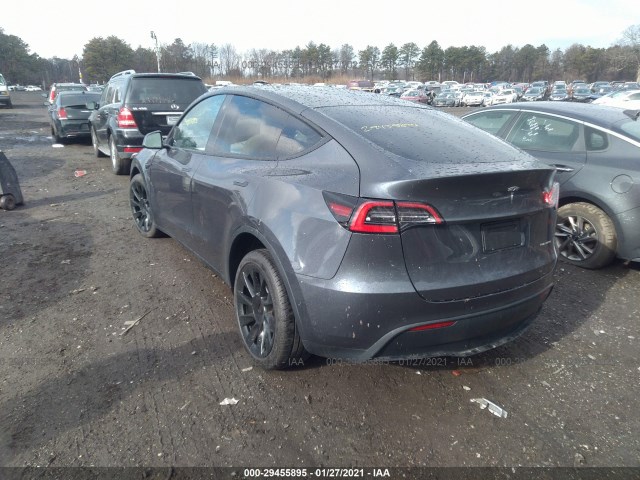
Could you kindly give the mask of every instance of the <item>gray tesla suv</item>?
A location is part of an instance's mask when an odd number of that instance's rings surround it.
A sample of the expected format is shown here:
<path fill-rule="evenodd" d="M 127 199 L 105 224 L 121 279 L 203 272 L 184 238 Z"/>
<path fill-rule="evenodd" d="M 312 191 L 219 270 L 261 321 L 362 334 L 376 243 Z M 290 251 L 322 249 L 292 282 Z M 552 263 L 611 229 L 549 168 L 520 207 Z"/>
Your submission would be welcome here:
<path fill-rule="evenodd" d="M 245 346 L 255 361 L 266 368 L 284 368 L 311 354 L 357 362 L 375 359 L 392 360 L 443 355 L 468 356 L 502 344 L 521 334 L 535 317 L 552 288 L 552 272 L 557 259 L 553 243 L 558 191 L 553 169 L 501 141 L 443 112 L 385 96 L 328 88 L 268 87 L 223 89 L 203 95 L 191 105 L 165 139 L 160 132 L 149 133 L 131 168 L 130 201 L 136 227 L 147 238 L 167 233 L 197 255 L 232 287 L 238 326 Z"/>

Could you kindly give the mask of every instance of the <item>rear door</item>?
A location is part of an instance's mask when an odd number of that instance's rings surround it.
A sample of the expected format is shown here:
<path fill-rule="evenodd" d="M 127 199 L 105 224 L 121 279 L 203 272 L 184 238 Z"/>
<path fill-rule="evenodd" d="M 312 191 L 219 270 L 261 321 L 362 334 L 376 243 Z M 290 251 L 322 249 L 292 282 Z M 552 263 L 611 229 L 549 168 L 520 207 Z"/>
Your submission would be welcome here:
<path fill-rule="evenodd" d="M 583 123 L 553 115 L 530 111 L 521 111 L 520 115 L 516 120 L 506 137 L 507 141 L 553 167 L 556 168 L 556 180 L 562 185 L 582 169 L 586 161 L 586 153 Z"/>
<path fill-rule="evenodd" d="M 173 126 L 176 125 L 182 113 L 196 98 L 206 92 L 206 88 L 201 80 L 197 77 L 165 76 L 140 76 L 131 79 L 131 84 L 125 103 L 132 113 L 140 132 L 144 135 L 150 132 L 160 130 L 163 135 L 167 135 Z"/>
<path fill-rule="evenodd" d="M 108 148 L 108 124 L 111 117 L 117 116 L 122 95 L 122 81 L 115 81 L 108 84 L 107 88 L 103 91 L 98 110 L 90 116 L 92 128 L 95 130 L 99 145 Z"/>
<path fill-rule="evenodd" d="M 224 106 L 222 119 L 216 127 L 214 154 L 209 156 L 199 165 L 193 180 L 193 202 L 195 229 L 197 240 L 197 252 L 208 263 L 222 273 L 226 270 L 226 257 L 233 232 L 247 221 L 247 210 L 259 189 L 269 183 L 273 191 L 280 191 L 280 179 L 271 175 L 279 160 L 286 159 L 300 154 L 318 143 L 322 137 L 305 123 L 279 108 L 256 99 L 233 94 Z M 281 212 L 269 212 L 268 215 L 278 216 Z"/>

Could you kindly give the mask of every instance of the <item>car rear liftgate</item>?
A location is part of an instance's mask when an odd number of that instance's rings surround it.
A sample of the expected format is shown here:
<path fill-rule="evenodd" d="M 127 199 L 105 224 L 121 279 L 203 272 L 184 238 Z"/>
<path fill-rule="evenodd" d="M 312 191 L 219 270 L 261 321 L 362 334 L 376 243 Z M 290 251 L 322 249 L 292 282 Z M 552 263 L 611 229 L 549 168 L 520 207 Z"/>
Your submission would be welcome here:
<path fill-rule="evenodd" d="M 530 283 L 552 271 L 554 263 L 552 194 L 550 187 L 550 172 L 546 170 L 502 172 L 479 175 L 419 180 L 404 185 L 411 194 L 411 198 L 432 207 L 437 218 L 436 222 L 424 225 L 408 224 L 412 226 L 401 231 L 401 236 L 406 267 L 414 287 L 425 300 L 439 302 L 468 298 L 471 284 L 476 297 L 508 290 Z"/>

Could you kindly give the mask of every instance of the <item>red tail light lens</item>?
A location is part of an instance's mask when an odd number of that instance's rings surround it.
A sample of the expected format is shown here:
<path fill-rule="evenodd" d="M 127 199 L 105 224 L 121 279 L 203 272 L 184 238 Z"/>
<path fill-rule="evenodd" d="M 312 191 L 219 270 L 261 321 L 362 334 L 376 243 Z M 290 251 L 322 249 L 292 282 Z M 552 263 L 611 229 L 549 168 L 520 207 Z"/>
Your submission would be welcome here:
<path fill-rule="evenodd" d="M 67 119 L 67 114 L 65 109 L 63 108 L 65 107 L 59 107 L 57 111 L 57 112 L 59 119 Z"/>
<path fill-rule="evenodd" d="M 434 208 L 426 204 L 415 202 L 396 202 L 389 200 L 364 200 L 349 196 L 324 192 L 324 198 L 335 219 L 343 226 L 353 232 L 364 233 L 394 234 L 413 226 L 443 223 L 443 220 Z"/>
<path fill-rule="evenodd" d="M 367 233 L 397 233 L 398 229 L 395 208 L 393 201 L 366 201 L 359 206 L 349 224 L 349 228 L 352 232 Z"/>
<path fill-rule="evenodd" d="M 559 199 L 559 183 L 555 182 L 550 190 L 543 191 L 543 200 L 544 204 L 550 207 L 557 208 Z"/>
<path fill-rule="evenodd" d="M 132 113 L 128 108 L 123 107 L 120 110 L 117 117 L 117 123 L 119 128 L 137 128 L 137 125 Z"/>
<path fill-rule="evenodd" d="M 421 203 L 403 202 L 397 202 L 398 220 L 401 228 L 404 229 L 413 226 L 424 224 L 439 224 L 444 222 L 435 209 L 429 205 Z"/>

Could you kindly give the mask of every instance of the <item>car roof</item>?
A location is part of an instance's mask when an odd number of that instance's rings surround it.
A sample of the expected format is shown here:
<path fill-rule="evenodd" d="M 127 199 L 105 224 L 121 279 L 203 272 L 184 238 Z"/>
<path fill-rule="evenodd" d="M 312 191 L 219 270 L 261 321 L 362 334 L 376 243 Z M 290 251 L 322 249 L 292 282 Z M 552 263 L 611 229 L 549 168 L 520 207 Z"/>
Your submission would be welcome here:
<path fill-rule="evenodd" d="M 310 86 L 276 86 L 269 85 L 258 88 L 250 86 L 244 87 L 236 87 L 232 89 L 224 88 L 211 93 L 211 95 L 222 94 L 229 94 L 249 96 L 277 104 L 298 113 L 306 108 L 315 109 L 324 107 L 351 106 L 401 105 L 410 108 L 430 108 L 409 103 L 391 96 L 374 94 L 370 92 L 355 91 L 346 89 L 326 88 L 321 89 Z"/>
<path fill-rule="evenodd" d="M 130 77 L 135 78 L 163 78 L 167 77 L 176 78 L 186 78 L 194 80 L 201 80 L 201 78 L 191 73 L 159 73 L 135 73 L 130 75 Z"/>
<path fill-rule="evenodd" d="M 543 101 L 545 102 L 537 102 L 532 106 L 530 102 L 526 102 L 513 103 L 509 105 L 492 106 L 482 110 L 484 111 L 493 110 L 517 110 L 534 111 L 571 117 L 577 120 L 605 127 L 610 128 L 615 124 L 622 120 L 631 118 L 622 109 L 603 105 L 599 105 L 580 103 L 560 103 Z"/>

